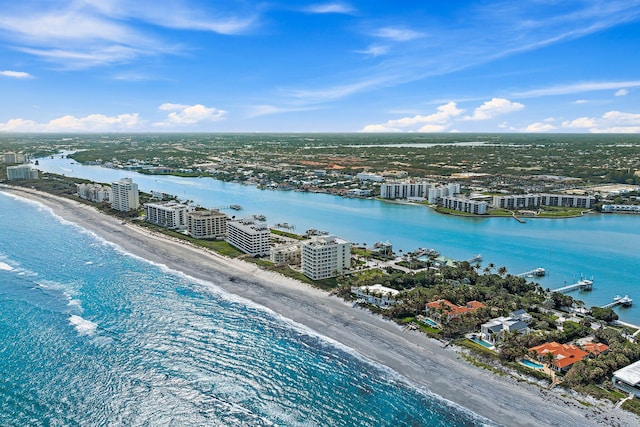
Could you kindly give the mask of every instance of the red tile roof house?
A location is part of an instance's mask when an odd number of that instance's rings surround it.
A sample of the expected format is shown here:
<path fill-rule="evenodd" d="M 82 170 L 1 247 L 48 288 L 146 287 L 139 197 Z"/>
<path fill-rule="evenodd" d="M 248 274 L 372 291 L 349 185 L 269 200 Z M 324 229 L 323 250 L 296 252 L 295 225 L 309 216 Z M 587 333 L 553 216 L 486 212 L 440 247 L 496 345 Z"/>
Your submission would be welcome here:
<path fill-rule="evenodd" d="M 591 354 L 596 355 L 608 350 L 608 346 L 601 344 L 595 344 L 589 343 L 584 350 L 574 345 L 568 344 L 560 344 L 556 342 L 550 342 L 533 347 L 529 349 L 529 353 L 536 352 L 539 361 L 546 362 L 547 353 L 553 354 L 554 358 L 549 366 L 559 372 L 567 372 L 573 364 L 583 359 Z"/>
<path fill-rule="evenodd" d="M 425 309 L 426 315 L 434 320 L 441 322 L 445 319 L 450 320 L 474 311 L 481 308 L 487 307 L 484 304 L 478 301 L 471 301 L 462 306 L 456 305 L 445 299 L 442 299 L 427 303 Z"/>

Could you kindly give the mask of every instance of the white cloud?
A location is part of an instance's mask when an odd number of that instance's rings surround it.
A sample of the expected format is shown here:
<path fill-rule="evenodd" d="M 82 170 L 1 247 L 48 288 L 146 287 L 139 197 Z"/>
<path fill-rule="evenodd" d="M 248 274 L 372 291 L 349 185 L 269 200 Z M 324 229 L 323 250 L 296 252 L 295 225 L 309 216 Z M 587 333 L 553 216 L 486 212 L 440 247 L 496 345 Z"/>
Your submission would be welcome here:
<path fill-rule="evenodd" d="M 481 106 L 476 108 L 472 116 L 468 116 L 464 119 L 471 120 L 487 120 L 501 115 L 510 113 L 521 110 L 525 107 L 523 104 L 517 102 L 513 102 L 503 98 L 493 98 L 489 101 L 484 102 Z"/>
<path fill-rule="evenodd" d="M 324 14 L 332 13 L 345 14 L 350 14 L 354 12 L 354 8 L 349 5 L 341 3 L 329 3 L 325 4 L 320 4 L 312 5 L 304 10 L 309 13 Z"/>
<path fill-rule="evenodd" d="M 581 117 L 570 121 L 564 121 L 561 125 L 565 128 L 578 128 L 587 129 L 592 128 L 596 126 L 596 122 L 594 118 L 585 117 Z"/>
<path fill-rule="evenodd" d="M 548 123 L 544 123 L 539 122 L 528 125 L 523 131 L 526 132 L 536 133 L 539 132 L 548 132 L 557 129 L 557 127 Z"/>
<path fill-rule="evenodd" d="M 409 29 L 386 27 L 378 30 L 374 33 L 374 35 L 381 38 L 388 39 L 396 41 L 409 41 L 420 38 L 425 37 L 425 34 Z"/>
<path fill-rule="evenodd" d="M 442 132 L 446 131 L 448 127 L 448 125 L 442 125 L 429 124 L 422 126 L 419 130 L 419 132 L 431 133 Z"/>
<path fill-rule="evenodd" d="M 614 95 L 617 97 L 621 96 L 625 96 L 628 95 L 629 92 L 628 89 L 624 88 L 625 89 L 621 89 L 615 92 Z"/>
<path fill-rule="evenodd" d="M 366 125 L 361 131 L 362 132 L 385 133 L 398 132 L 401 132 L 401 130 L 397 128 L 386 126 L 382 124 L 374 124 L 370 125 Z"/>
<path fill-rule="evenodd" d="M 137 113 L 132 114 L 123 114 L 116 116 L 107 116 L 100 114 L 93 114 L 83 117 L 77 117 L 70 115 L 63 116 L 52 120 L 46 123 L 38 123 L 32 120 L 28 120 L 20 118 L 11 119 L 4 123 L 0 123 L 0 131 L 9 132 L 76 132 L 115 131 L 130 130 L 138 128 L 143 122 Z"/>
<path fill-rule="evenodd" d="M 590 129 L 590 133 L 640 133 L 640 126 L 626 126 L 622 127 L 597 128 Z"/>
<path fill-rule="evenodd" d="M 602 116 L 603 120 L 614 123 L 619 124 L 636 125 L 640 125 L 640 114 L 620 112 L 621 111 L 609 111 Z"/>
<path fill-rule="evenodd" d="M 381 124 L 374 124 L 365 126 L 361 131 L 378 132 L 383 132 L 398 131 L 403 128 L 415 128 L 409 130 L 415 130 L 416 126 L 422 126 L 416 130 L 423 132 L 441 132 L 446 130 L 450 125 L 450 121 L 464 112 L 464 110 L 458 108 L 456 102 L 451 102 L 437 107 L 437 112 L 429 115 L 416 115 L 412 117 L 406 117 L 399 119 L 393 119 Z"/>
<path fill-rule="evenodd" d="M 227 112 L 223 110 L 205 106 L 201 104 L 189 105 L 168 103 L 165 103 L 159 106 L 160 111 L 170 111 L 165 121 L 154 123 L 154 126 L 165 127 L 171 126 L 192 125 L 202 122 L 213 122 L 223 120 Z"/>
<path fill-rule="evenodd" d="M 569 129 L 582 129 L 594 133 L 640 133 L 640 113 L 629 113 L 614 110 L 605 113 L 599 118 L 582 117 L 569 121 L 564 121 L 561 127 Z"/>
<path fill-rule="evenodd" d="M 583 104 L 585 104 L 589 102 L 589 101 L 583 99 L 579 99 L 573 102 L 573 103 L 578 105 Z"/>
<path fill-rule="evenodd" d="M 22 79 L 32 78 L 33 76 L 30 74 L 26 72 L 7 70 L 3 70 L 5 71 L 0 71 L 0 75 L 2 76 L 15 78 Z"/>

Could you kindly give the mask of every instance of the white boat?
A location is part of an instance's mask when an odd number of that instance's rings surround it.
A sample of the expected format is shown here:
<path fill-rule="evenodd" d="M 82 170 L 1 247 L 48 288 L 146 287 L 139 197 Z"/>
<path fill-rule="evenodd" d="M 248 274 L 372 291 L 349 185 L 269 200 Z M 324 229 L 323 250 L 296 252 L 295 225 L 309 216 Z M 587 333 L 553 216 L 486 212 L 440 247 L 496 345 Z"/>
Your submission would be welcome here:
<path fill-rule="evenodd" d="M 631 306 L 633 301 L 628 295 L 623 296 L 625 297 L 619 298 L 619 303 L 624 306 Z"/>

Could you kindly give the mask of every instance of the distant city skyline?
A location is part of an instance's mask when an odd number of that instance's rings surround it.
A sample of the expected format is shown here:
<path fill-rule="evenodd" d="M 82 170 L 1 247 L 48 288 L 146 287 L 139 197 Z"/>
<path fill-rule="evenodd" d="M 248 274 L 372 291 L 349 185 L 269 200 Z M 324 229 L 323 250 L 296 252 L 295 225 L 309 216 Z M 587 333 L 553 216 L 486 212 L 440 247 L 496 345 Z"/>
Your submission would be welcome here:
<path fill-rule="evenodd" d="M 552 132 L 597 133 L 640 132 L 640 0 L 566 0 L 389 2 L 385 1 L 283 1 L 277 2 L 178 0 L 164 2 L 113 0 L 62 0 L 55 2 L 26 0 L 3 5 L 0 15 L 0 132 Z"/>

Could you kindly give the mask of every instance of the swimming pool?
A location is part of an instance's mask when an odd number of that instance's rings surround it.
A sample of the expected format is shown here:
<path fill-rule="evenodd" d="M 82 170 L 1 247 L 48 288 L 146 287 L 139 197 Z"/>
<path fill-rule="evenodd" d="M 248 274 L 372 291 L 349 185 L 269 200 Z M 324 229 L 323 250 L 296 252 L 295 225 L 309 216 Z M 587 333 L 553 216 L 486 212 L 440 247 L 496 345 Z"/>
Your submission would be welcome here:
<path fill-rule="evenodd" d="M 421 321 L 435 328 L 439 328 L 438 324 L 430 319 L 429 318 L 425 318 Z"/>
<path fill-rule="evenodd" d="M 474 337 L 475 338 L 471 338 L 471 340 L 487 348 L 492 348 L 494 347 L 493 344 L 487 342 L 478 338 Z"/>
<path fill-rule="evenodd" d="M 533 362 L 527 359 L 521 359 L 520 362 L 524 365 L 530 368 L 535 369 L 543 369 L 544 367 L 543 365 Z"/>

